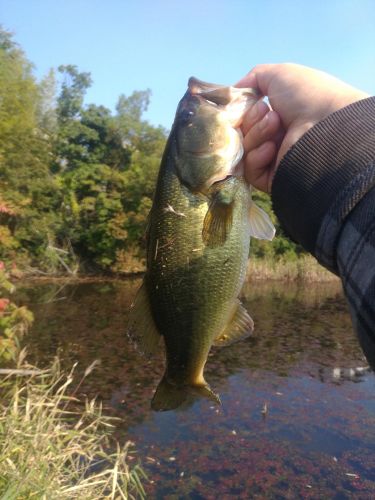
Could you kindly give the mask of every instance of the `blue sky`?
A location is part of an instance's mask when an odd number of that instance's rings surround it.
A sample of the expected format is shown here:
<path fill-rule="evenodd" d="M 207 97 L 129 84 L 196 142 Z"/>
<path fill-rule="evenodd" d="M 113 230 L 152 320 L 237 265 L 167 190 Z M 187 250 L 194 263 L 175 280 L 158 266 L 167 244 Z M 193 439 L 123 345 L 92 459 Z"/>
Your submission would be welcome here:
<path fill-rule="evenodd" d="M 234 83 L 257 63 L 274 62 L 295 62 L 323 69 L 370 93 L 375 95 L 375 0 L 316 0 L 312 2 L 292 0 L 105 0 L 0 0 L 0 23 L 7 29 L 15 33 L 15 38 L 35 67 L 35 74 L 38 79 L 44 76 L 50 68 L 63 64 L 76 64 L 80 71 L 90 71 L 94 82 L 85 101 L 104 105 L 113 110 L 120 93 L 130 95 L 133 90 L 152 89 L 152 97 L 149 109 L 145 116 L 150 122 L 170 128 L 178 101 L 185 90 L 188 77 L 192 75 L 204 80 L 227 84 Z"/>

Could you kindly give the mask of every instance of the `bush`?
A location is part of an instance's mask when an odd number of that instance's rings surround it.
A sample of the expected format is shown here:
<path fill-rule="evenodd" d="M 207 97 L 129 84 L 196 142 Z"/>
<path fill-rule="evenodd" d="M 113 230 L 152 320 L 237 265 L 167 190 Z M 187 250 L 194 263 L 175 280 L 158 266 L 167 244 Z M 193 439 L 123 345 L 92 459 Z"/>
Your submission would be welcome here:
<path fill-rule="evenodd" d="M 15 288 L 9 279 L 9 272 L 7 272 L 4 262 L 0 261 L 0 365 L 4 362 L 8 362 L 15 359 L 19 350 L 19 342 L 33 321 L 33 314 L 24 306 L 20 307 L 13 303 L 8 297 L 4 297 L 4 295 L 10 296 L 14 291 Z"/>

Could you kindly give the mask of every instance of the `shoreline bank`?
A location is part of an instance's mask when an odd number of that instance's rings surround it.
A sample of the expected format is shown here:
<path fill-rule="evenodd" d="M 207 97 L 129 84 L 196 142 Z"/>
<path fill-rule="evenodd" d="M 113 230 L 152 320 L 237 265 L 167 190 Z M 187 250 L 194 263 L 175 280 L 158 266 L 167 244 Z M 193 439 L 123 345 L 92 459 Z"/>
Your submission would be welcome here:
<path fill-rule="evenodd" d="M 274 261 L 266 259 L 249 259 L 247 270 L 246 282 L 251 281 L 299 282 L 332 282 L 339 281 L 338 277 L 324 268 L 312 256 L 305 256 L 292 261 Z M 66 275 L 42 275 L 25 273 L 17 277 L 18 283 L 23 281 L 40 283 L 45 282 L 59 282 L 82 283 L 114 281 L 128 279 L 136 279 L 142 277 L 145 273 L 146 269 L 138 266 L 135 270 L 131 269 L 122 272 L 102 274 L 86 274 Z"/>

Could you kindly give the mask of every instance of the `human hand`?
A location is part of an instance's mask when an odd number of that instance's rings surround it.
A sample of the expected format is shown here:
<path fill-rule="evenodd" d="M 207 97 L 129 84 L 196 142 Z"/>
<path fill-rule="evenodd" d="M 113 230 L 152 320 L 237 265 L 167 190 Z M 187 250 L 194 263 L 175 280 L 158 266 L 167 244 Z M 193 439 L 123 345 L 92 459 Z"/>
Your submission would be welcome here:
<path fill-rule="evenodd" d="M 287 63 L 283 64 L 265 64 L 256 66 L 235 85 L 239 87 L 250 87 L 257 88 L 263 96 L 267 96 L 272 109 L 263 101 L 258 101 L 248 112 L 245 116 L 242 123 L 242 129 L 244 136 L 244 156 L 245 176 L 248 182 L 258 189 L 266 192 L 270 192 L 275 171 L 284 155 L 297 140 L 314 125 L 332 113 L 356 101 L 368 97 L 367 94 L 347 84 L 324 72 L 300 65 Z"/>

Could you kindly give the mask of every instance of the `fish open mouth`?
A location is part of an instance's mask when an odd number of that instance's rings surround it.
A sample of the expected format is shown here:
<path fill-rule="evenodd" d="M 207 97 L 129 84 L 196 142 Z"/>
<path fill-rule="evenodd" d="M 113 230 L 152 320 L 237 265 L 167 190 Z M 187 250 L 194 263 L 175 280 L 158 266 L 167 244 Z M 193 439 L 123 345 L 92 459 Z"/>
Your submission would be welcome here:
<path fill-rule="evenodd" d="M 229 104 L 239 100 L 258 99 L 260 96 L 259 92 L 253 88 L 238 88 L 230 86 L 221 85 L 204 82 L 194 77 L 190 77 L 188 84 L 188 89 L 192 95 L 198 95 L 204 98 L 213 105 L 227 106 Z"/>
<path fill-rule="evenodd" d="M 238 88 L 234 87 L 208 83 L 202 81 L 194 77 L 190 77 L 188 84 L 188 91 L 190 95 L 205 99 L 205 101 L 211 105 L 222 109 L 231 125 L 236 128 L 240 126 L 243 117 L 246 111 L 251 108 L 254 103 L 261 97 L 260 93 L 254 88 Z"/>

